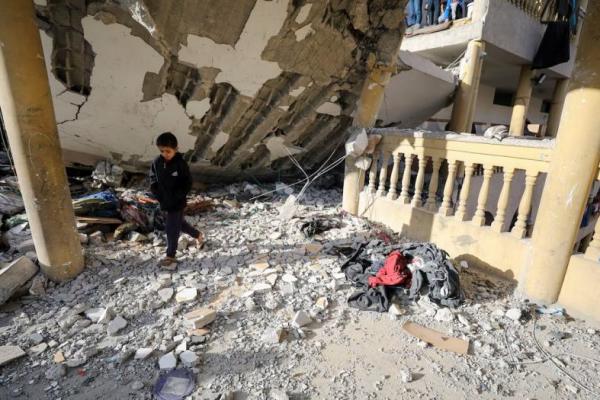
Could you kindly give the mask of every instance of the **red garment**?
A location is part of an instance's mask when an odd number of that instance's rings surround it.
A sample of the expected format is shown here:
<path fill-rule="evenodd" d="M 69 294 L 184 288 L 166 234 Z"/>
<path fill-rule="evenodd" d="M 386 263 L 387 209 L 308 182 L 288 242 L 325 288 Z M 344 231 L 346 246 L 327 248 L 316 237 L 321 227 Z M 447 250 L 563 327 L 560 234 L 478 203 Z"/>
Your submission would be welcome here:
<path fill-rule="evenodd" d="M 379 285 L 395 286 L 400 285 L 410 287 L 411 273 L 407 266 L 407 261 L 400 251 L 394 251 L 389 254 L 385 261 L 384 266 L 380 268 L 376 275 L 368 278 L 369 287 L 375 287 Z"/>

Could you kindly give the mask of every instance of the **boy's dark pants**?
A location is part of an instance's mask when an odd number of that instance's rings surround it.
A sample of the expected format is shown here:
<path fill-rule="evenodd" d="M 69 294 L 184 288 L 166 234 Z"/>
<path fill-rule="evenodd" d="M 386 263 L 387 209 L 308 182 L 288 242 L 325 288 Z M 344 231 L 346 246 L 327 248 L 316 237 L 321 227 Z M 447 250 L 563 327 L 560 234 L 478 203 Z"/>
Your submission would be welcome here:
<path fill-rule="evenodd" d="M 166 214 L 166 229 L 165 227 L 167 238 L 167 257 L 174 257 L 176 253 L 178 245 L 178 241 L 181 231 L 195 238 L 201 233 L 184 220 L 184 211 L 183 210 L 171 211 L 167 211 Z"/>

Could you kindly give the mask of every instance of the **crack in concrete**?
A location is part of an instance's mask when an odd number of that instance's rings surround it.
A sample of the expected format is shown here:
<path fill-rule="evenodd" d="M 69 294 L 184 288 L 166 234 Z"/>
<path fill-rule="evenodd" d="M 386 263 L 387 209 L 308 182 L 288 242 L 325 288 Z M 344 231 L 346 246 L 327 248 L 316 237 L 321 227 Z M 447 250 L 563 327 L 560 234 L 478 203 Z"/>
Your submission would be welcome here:
<path fill-rule="evenodd" d="M 73 119 L 65 120 L 57 123 L 57 126 L 62 125 L 68 122 L 73 122 L 78 120 L 82 107 L 87 103 L 89 96 L 85 96 L 84 100 L 79 104 L 71 102 L 68 103 L 70 104 L 77 107 L 77 109 L 75 115 Z"/>

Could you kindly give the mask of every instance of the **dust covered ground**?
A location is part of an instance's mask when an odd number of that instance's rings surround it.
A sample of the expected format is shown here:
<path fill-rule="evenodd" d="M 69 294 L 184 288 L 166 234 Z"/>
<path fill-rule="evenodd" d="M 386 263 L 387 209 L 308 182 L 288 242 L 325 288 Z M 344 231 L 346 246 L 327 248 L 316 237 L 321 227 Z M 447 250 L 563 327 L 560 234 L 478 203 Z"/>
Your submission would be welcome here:
<path fill-rule="evenodd" d="M 339 270 L 343 258 L 332 251 L 333 245 L 350 245 L 381 238 L 381 228 L 340 212 L 341 192 L 334 190 L 309 190 L 296 215 L 305 219 L 316 215 L 340 222 L 342 226 L 307 239 L 298 228 L 299 218 L 282 224 L 277 215 L 286 197 L 278 194 L 252 200 L 242 184 L 207 192 L 217 207 L 189 220 L 202 229 L 209 241 L 200 251 L 191 240 L 181 240 L 176 271 L 162 271 L 156 263 L 164 253 L 164 238 L 160 232 L 123 241 L 93 240 L 86 247 L 87 268 L 76 280 L 62 284 L 48 283 L 45 295 L 20 297 L 0 307 L 0 345 L 18 345 L 28 354 L 0 368 L 0 399 L 151 399 L 153 386 L 160 374 L 159 359 L 172 351 L 179 368 L 187 368 L 179 357 L 183 352 L 195 354 L 199 358 L 191 368 L 197 381 L 190 399 L 507 399 L 600 399 L 597 370 L 600 359 L 600 333 L 594 325 L 567 316 L 535 313 L 535 307 L 513 296 L 514 283 L 487 275 L 472 266 L 460 269 L 461 284 L 467 300 L 458 309 L 439 309 L 424 296 L 417 302 L 401 301 L 392 313 L 365 312 L 348 307 L 346 300 L 353 291 Z M 451 336 L 471 340 L 468 356 L 442 351 L 405 333 L 401 327 L 408 319 Z M 191 333 L 183 324 L 184 313 L 206 306 L 216 310 L 216 319 L 202 330 Z M 308 313 L 312 322 L 299 328 L 291 322 L 299 310 Z M 179 303 L 177 294 L 184 289 L 196 289 L 196 297 Z M 98 324 L 91 309 L 106 310 L 105 320 Z M 143 360 L 135 357 L 141 347 L 153 352 Z M 108 321 L 126 320 L 124 328 Z M 7 261 L 19 254 L 4 254 Z"/>

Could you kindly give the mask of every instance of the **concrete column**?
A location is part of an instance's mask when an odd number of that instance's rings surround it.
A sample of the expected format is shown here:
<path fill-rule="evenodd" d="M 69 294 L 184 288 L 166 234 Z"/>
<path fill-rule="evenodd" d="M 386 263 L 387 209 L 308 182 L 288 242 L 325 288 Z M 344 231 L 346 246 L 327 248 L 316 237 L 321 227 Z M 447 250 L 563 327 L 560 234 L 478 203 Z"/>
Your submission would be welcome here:
<path fill-rule="evenodd" d="M 51 279 L 61 281 L 71 279 L 81 272 L 84 266 L 84 259 L 77 232 L 67 179 L 63 162 L 39 32 L 35 20 L 33 2 L 29 0 L 3 0 L 0 15 L 0 102 L 9 141 L 38 259 L 43 270 Z"/>
<path fill-rule="evenodd" d="M 548 119 L 546 132 L 546 136 L 552 137 L 556 137 L 565 99 L 569 81 L 568 79 L 559 79 L 556 83 L 554 91 Z"/>
<path fill-rule="evenodd" d="M 385 86 L 388 84 L 395 69 L 395 62 L 390 65 L 378 64 L 372 67 L 364 83 L 358 105 L 353 125 L 366 128 L 374 127 L 384 96 Z M 360 193 L 364 186 L 364 171 L 359 170 L 354 164 L 356 160 L 354 157 L 347 157 L 345 164 L 345 172 L 343 192 L 343 200 L 342 205 L 343 209 L 352 214 L 356 215 L 358 212 Z"/>
<path fill-rule="evenodd" d="M 571 255 L 591 186 L 597 175 L 597 169 L 600 162 L 600 119 L 597 114 L 600 107 L 600 53 L 597 49 L 600 26 L 597 22 L 600 17 L 600 2 L 590 2 L 582 29 L 574 70 L 566 97 L 558 131 L 557 138 L 532 236 L 532 254 L 522 270 L 520 289 L 531 299 L 545 303 L 552 303 L 557 300 Z"/>
<path fill-rule="evenodd" d="M 460 81 L 454 101 L 449 127 L 450 130 L 456 132 L 471 132 L 471 128 L 474 118 L 481 74 L 482 70 L 485 45 L 483 41 L 473 40 L 469 42 L 466 52 L 466 58 L 460 74 Z"/>
<path fill-rule="evenodd" d="M 510 136 L 523 136 L 525 129 L 527 115 L 530 102 L 533 85 L 532 83 L 533 71 L 529 65 L 523 65 L 521 69 L 519 81 L 514 104 L 513 107 L 509 130 Z"/>

